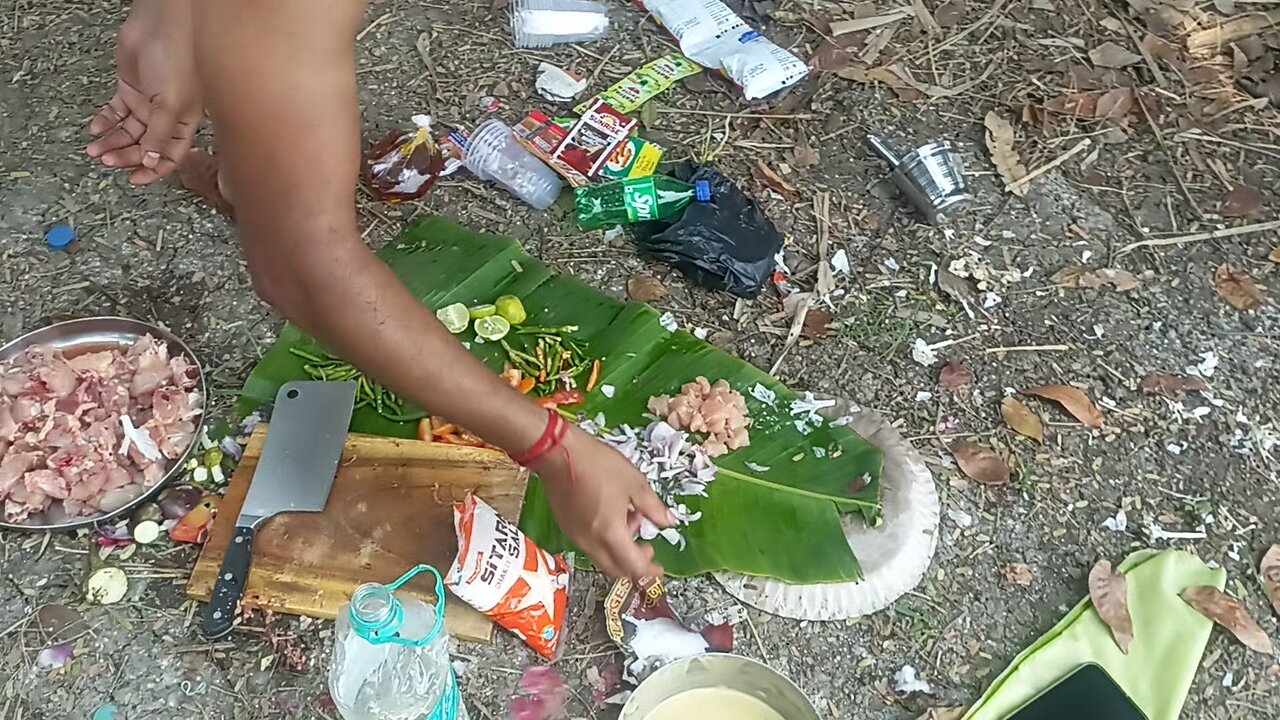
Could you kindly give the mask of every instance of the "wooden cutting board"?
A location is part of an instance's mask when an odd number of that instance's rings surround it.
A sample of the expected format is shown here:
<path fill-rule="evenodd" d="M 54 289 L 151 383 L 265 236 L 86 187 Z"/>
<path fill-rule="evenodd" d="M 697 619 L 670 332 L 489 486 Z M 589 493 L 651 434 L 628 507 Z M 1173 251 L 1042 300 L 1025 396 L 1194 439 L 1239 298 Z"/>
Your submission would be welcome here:
<path fill-rule="evenodd" d="M 371 581 L 389 583 L 421 562 L 446 573 L 458 550 L 451 506 L 471 491 L 509 519 L 519 518 L 528 474 L 499 452 L 459 446 L 352 434 L 348 437 L 326 508 L 322 513 L 287 513 L 268 519 L 257 529 L 252 566 L 242 602 L 247 606 L 332 620 L 359 584 Z M 207 602 L 259 459 L 267 429 L 264 424 L 255 431 L 233 476 L 205 546 L 188 582 L 187 595 Z M 493 626 L 484 616 L 450 595 L 446 605 L 446 624 L 453 637 L 489 643 Z M 434 580 L 429 573 L 416 576 L 403 590 L 434 603 Z"/>

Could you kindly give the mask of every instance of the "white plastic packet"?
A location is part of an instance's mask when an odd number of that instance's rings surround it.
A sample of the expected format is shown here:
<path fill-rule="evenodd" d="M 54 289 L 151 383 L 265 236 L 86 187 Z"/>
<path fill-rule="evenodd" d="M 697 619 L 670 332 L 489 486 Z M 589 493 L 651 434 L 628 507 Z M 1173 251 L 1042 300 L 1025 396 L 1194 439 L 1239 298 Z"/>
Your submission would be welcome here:
<path fill-rule="evenodd" d="M 773 43 L 749 26 L 720 0 L 638 0 L 643 8 L 650 12 L 678 42 L 683 54 L 705 67 L 718 68 L 743 89 L 746 99 L 753 100 L 769 96 L 802 80 L 809 73 L 806 64 L 786 50 Z"/>

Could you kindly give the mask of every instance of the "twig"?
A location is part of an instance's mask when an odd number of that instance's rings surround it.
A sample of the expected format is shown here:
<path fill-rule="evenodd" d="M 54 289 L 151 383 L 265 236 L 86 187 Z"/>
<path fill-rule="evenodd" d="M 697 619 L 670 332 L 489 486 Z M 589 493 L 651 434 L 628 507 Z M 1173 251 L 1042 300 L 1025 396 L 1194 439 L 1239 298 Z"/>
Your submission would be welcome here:
<path fill-rule="evenodd" d="M 760 634 L 751 618 L 748 612 L 744 616 L 755 640 L 759 652 L 762 660 L 767 664 L 769 662 L 769 658 L 762 641 Z"/>
<path fill-rule="evenodd" d="M 773 114 L 749 113 L 730 113 L 683 108 L 672 108 L 660 107 L 656 111 L 661 114 L 694 115 L 707 115 L 720 117 L 733 118 L 776 119 L 782 120 L 793 119 L 797 120 L 814 119 L 813 114 Z"/>
<path fill-rule="evenodd" d="M 937 46 L 929 49 L 928 53 L 930 56 L 955 44 L 979 28 L 997 25 L 994 20 L 1003 10 L 1007 0 L 997 0 L 992 6 L 990 10 L 977 21 L 960 32 L 944 41 Z M 910 59 L 914 62 L 922 57 L 918 55 Z"/>
<path fill-rule="evenodd" d="M 770 375 L 776 375 L 781 363 L 800 336 L 807 313 L 814 303 L 813 293 L 806 293 L 804 298 L 800 301 L 788 332 L 785 344 L 770 370 Z"/>
<path fill-rule="evenodd" d="M 1029 172 L 1023 177 L 1005 186 L 1007 191 L 1013 192 L 1016 187 L 1027 185 L 1033 179 L 1059 166 L 1072 157 L 1084 150 L 1092 144 L 1091 139 L 1085 138 L 1057 158 Z"/>
<path fill-rule="evenodd" d="M 1071 345 L 1059 344 L 1054 345 L 1041 345 L 1009 346 L 997 347 L 985 349 L 984 352 L 988 354 L 1017 351 L 1068 351 L 1073 349 Z"/>
<path fill-rule="evenodd" d="M 814 210 L 817 221 L 817 235 L 818 253 L 817 276 L 815 291 L 819 297 L 827 297 L 835 288 L 835 284 L 828 258 L 829 248 L 829 208 L 830 196 L 825 191 L 818 194 L 815 198 Z"/>
<path fill-rule="evenodd" d="M 1167 157 L 1176 184 L 1197 217 L 1203 220 L 1205 216 L 1184 182 L 1180 174 L 1162 134 L 1150 115 L 1140 95 L 1136 95 L 1136 102 L 1148 124 L 1151 128 L 1158 144 Z"/>
<path fill-rule="evenodd" d="M 1207 232 L 1189 234 L 1165 238 L 1154 238 L 1132 243 L 1120 249 L 1116 254 L 1117 258 L 1143 247 L 1151 247 L 1177 245 L 1214 239 L 1220 239 L 1270 230 L 1280 228 L 1280 220 L 1230 228 L 1225 228 Z"/>
<path fill-rule="evenodd" d="M 393 17 L 393 11 L 388 11 L 374 20 L 367 26 L 359 32 L 355 39 L 356 43 L 362 41 L 365 36 L 378 26 L 389 20 Z"/>
<path fill-rule="evenodd" d="M 1231 140 L 1206 133 L 1197 129 L 1180 132 L 1175 136 L 1175 140 L 1194 139 L 1218 143 L 1236 147 L 1280 159 L 1280 153 L 1266 148 L 1276 147 L 1268 145 L 1254 145 Z"/>

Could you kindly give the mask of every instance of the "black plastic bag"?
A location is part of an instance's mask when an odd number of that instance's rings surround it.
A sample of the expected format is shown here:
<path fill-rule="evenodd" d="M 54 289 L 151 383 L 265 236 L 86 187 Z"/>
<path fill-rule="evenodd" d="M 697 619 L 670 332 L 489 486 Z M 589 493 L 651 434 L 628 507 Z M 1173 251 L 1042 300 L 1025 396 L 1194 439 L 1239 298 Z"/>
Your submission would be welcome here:
<path fill-rule="evenodd" d="M 712 189 L 712 202 L 693 202 L 676 222 L 657 221 L 633 225 L 635 240 L 644 255 L 673 266 L 699 285 L 714 290 L 722 290 L 747 299 L 755 299 L 775 269 L 775 256 L 783 246 L 783 237 L 755 202 L 741 191 L 734 183 L 711 167 L 682 164 L 675 169 L 672 176 L 691 184 L 699 180 L 708 180 Z"/>

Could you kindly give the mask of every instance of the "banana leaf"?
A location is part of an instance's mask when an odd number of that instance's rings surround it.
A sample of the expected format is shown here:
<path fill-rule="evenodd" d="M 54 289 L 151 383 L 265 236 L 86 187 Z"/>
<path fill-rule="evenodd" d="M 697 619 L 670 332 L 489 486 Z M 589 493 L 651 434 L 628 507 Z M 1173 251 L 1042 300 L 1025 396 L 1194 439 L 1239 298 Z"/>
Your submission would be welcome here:
<path fill-rule="evenodd" d="M 601 377 L 581 410 L 590 418 L 602 413 L 608 425 L 644 426 L 647 400 L 653 395 L 672 394 L 697 375 L 726 380 L 745 395 L 753 421 L 750 446 L 716 459 L 720 472 L 705 498 L 692 498 L 687 504 L 704 515 L 682 531 L 688 543 L 682 551 L 658 539 L 654 549 L 669 575 L 684 577 L 722 569 L 798 583 L 838 582 L 860 579 L 860 569 L 844 538 L 839 515 L 859 511 L 867 522 L 877 522 L 881 453 L 849 429 L 825 424 L 803 435 L 788 410 L 796 395 L 763 371 L 682 331 L 670 332 L 661 326 L 658 313 L 646 305 L 619 302 L 574 279 L 559 275 L 527 254 L 514 239 L 471 231 L 433 216 L 404 231 L 399 241 L 378 253 L 412 292 L 433 310 L 458 301 L 472 306 L 508 293 L 522 298 L 530 326 L 578 325 L 574 337 L 587 345 L 589 355 L 603 359 Z M 271 402 L 282 383 L 308 377 L 292 349 L 324 353 L 318 342 L 288 324 L 245 383 L 240 406 L 244 412 Z M 520 523 L 522 530 L 543 547 L 554 552 L 574 549 L 558 528 L 539 483 L 531 481 Z M 400 437 L 414 437 L 415 423 L 390 421 L 366 406 L 353 415 L 352 431 Z M 500 344 L 472 341 L 469 349 L 496 372 L 502 370 L 506 359 Z M 758 383 L 777 395 L 772 406 L 756 399 L 747 392 Z M 615 396 L 607 398 L 598 387 L 612 385 Z"/>

